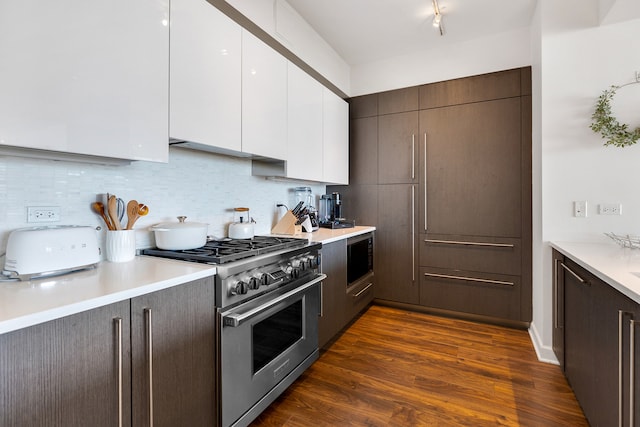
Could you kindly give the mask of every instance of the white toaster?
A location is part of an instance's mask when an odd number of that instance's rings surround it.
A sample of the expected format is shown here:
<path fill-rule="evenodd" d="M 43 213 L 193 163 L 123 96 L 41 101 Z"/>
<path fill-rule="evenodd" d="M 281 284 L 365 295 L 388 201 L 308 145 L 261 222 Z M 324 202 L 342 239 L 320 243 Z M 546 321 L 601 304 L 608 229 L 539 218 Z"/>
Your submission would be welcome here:
<path fill-rule="evenodd" d="M 5 261 L 4 274 L 22 280 L 29 280 L 36 278 L 62 274 L 88 268 L 94 268 L 100 260 L 100 253 L 95 229 L 88 226 L 46 226 L 18 229 L 11 232 L 8 239 Z"/>

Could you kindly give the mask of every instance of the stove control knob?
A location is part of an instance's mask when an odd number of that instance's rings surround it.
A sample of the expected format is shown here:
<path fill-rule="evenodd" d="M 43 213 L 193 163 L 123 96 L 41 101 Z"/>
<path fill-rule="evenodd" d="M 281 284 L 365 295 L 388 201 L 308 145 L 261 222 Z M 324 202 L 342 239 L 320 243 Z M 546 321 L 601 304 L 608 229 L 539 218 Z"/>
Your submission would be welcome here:
<path fill-rule="evenodd" d="M 300 268 L 296 267 L 292 269 L 291 273 L 291 277 L 295 279 L 299 278 L 300 276 Z"/>
<path fill-rule="evenodd" d="M 265 273 L 258 273 L 254 276 L 256 279 L 259 287 L 260 286 L 267 286 L 269 283 L 269 275 Z"/>
<path fill-rule="evenodd" d="M 310 255 L 306 257 L 306 263 L 309 269 L 313 269 L 315 266 L 316 268 L 315 257 L 312 255 Z"/>
<path fill-rule="evenodd" d="M 249 279 L 248 285 L 248 289 L 253 290 L 259 289 L 260 283 L 256 277 L 253 277 Z"/>
<path fill-rule="evenodd" d="M 248 291 L 248 286 L 246 282 L 242 281 L 237 281 L 230 286 L 230 293 L 231 295 L 235 295 L 246 294 Z"/>

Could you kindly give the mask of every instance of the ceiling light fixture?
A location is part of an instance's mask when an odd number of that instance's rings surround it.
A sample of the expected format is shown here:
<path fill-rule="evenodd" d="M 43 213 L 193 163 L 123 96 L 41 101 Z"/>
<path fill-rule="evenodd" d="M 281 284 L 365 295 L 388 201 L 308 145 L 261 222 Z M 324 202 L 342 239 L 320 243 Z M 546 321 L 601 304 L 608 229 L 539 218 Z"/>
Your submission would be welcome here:
<path fill-rule="evenodd" d="M 434 11 L 433 26 L 439 29 L 440 35 L 443 36 L 444 32 L 442 20 L 442 15 L 438 4 L 438 0 L 432 0 L 433 6 Z"/>

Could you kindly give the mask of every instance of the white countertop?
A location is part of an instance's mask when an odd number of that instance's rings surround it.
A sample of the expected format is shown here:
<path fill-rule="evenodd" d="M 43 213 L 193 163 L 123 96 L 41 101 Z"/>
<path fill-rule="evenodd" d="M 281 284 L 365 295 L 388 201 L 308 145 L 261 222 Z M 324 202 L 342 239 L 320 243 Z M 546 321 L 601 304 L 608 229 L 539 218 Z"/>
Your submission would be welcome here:
<path fill-rule="evenodd" d="M 640 304 L 640 250 L 636 249 L 624 248 L 613 242 L 593 243 L 569 242 L 551 242 L 551 246 L 559 251 L 593 274 L 607 283 L 620 292 Z"/>
<path fill-rule="evenodd" d="M 74 273 L 52 278 L 21 282 L 0 282 L 0 334 L 30 326 L 163 289 L 216 274 L 215 266 L 137 255 L 133 261 L 123 263 L 101 262 L 96 269 Z"/>
<path fill-rule="evenodd" d="M 312 242 L 319 242 L 323 244 L 327 244 L 333 242 L 363 234 L 375 231 L 376 228 L 372 226 L 356 226 L 351 228 L 332 229 L 326 228 L 321 228 L 313 232 L 307 233 L 301 233 L 293 235 L 286 235 L 286 237 L 301 238 L 305 238 Z"/>

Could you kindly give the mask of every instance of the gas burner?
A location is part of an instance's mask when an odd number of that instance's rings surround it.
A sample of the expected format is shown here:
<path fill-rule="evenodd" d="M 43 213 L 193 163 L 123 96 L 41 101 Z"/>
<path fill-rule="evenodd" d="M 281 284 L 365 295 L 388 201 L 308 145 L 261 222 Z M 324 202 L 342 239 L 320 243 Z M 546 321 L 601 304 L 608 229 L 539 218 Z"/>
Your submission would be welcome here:
<path fill-rule="evenodd" d="M 145 249 L 141 251 L 142 254 L 189 261 L 212 264 L 221 264 L 280 250 L 302 247 L 308 244 L 307 239 L 267 236 L 256 236 L 252 239 L 232 239 L 212 240 L 207 242 L 203 247 L 187 250 L 177 250 Z"/>

